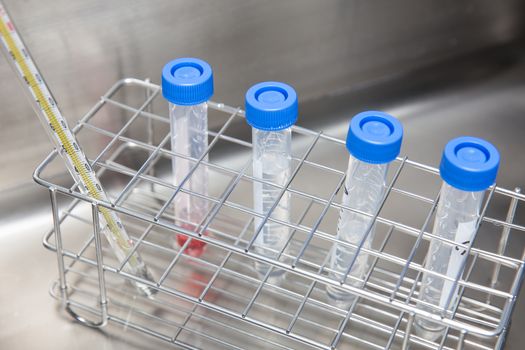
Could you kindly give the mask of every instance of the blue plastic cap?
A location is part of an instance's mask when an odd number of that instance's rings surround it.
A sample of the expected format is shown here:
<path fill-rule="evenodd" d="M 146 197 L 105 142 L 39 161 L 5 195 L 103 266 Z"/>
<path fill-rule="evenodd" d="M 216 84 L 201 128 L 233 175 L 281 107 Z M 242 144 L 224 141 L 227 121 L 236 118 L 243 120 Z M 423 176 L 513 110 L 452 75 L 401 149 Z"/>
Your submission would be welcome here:
<path fill-rule="evenodd" d="M 346 145 L 350 153 L 356 158 L 367 163 L 378 164 L 387 163 L 393 161 L 399 155 L 403 136 L 403 128 L 401 123 L 395 118 L 388 114 L 378 111 L 366 111 L 358 114 L 352 118 L 347 136 Z"/>
<path fill-rule="evenodd" d="M 495 182 L 499 166 L 500 156 L 496 148 L 490 143 L 484 140 L 473 137 L 458 137 L 448 142 L 444 150 L 440 166 L 440 172 L 442 179 L 450 185 L 461 190 L 468 191 L 480 191 L 485 190 Z"/>
<path fill-rule="evenodd" d="M 296 122 L 298 113 L 298 104 L 297 95 L 294 89 L 290 86 L 286 84 L 278 82 L 262 82 L 253 86 L 247 91 L 245 101 L 246 118 L 248 123 L 253 127 L 261 130 L 274 131 L 281 130 L 290 127 Z"/>
<path fill-rule="evenodd" d="M 173 104 L 182 105 L 196 105 L 208 101 L 214 93 L 213 78 L 213 74 L 211 66 L 205 61 L 195 58 L 180 58 L 169 62 L 164 67 L 162 73 L 162 92 L 164 97 Z"/>

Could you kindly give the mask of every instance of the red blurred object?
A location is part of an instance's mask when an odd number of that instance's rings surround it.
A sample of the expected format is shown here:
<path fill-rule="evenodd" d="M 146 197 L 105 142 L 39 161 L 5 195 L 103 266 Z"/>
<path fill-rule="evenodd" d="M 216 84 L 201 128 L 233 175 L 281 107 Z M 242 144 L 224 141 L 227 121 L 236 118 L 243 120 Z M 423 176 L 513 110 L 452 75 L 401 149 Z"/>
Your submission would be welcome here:
<path fill-rule="evenodd" d="M 185 254 L 196 257 L 200 257 L 205 249 L 206 243 L 197 239 L 193 238 L 184 251 Z M 190 237 L 180 233 L 176 235 L 178 246 L 182 247 Z M 182 224 L 181 226 L 185 229 L 189 231 L 194 231 L 196 226 L 189 224 Z M 204 234 L 206 235 L 206 231 Z"/>

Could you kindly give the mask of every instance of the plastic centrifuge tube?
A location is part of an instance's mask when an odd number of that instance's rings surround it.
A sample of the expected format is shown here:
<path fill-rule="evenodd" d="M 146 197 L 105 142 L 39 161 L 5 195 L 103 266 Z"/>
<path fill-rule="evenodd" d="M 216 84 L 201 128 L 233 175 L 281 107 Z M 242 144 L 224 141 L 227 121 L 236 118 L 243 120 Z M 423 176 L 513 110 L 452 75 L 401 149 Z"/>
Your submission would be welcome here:
<path fill-rule="evenodd" d="M 288 223 L 290 219 L 290 195 L 288 190 L 279 198 L 282 189 L 290 177 L 291 169 L 291 127 L 297 121 L 298 109 L 297 94 L 293 88 L 287 84 L 276 82 L 263 82 L 253 86 L 246 92 L 246 115 L 247 121 L 252 127 L 253 163 L 253 174 L 256 179 L 253 186 L 255 211 L 264 216 L 268 215 L 272 219 Z M 290 232 L 289 227 L 269 219 L 263 224 L 263 217 L 255 217 L 254 224 L 256 238 L 254 242 L 254 251 L 269 258 L 278 259 L 281 251 L 285 248 Z M 270 265 L 256 262 L 255 269 L 259 274 L 264 275 L 268 272 Z M 274 279 L 282 276 L 284 270 L 278 270 L 274 269 L 269 277 Z"/>
<path fill-rule="evenodd" d="M 339 241 L 351 243 L 357 247 L 363 242 L 362 248 L 371 249 L 374 233 L 374 225 L 373 218 L 380 206 L 385 193 L 385 184 L 389 163 L 396 159 L 400 151 L 403 134 L 403 127 L 397 119 L 385 113 L 376 111 L 366 111 L 358 114 L 352 118 L 347 136 L 346 146 L 350 154 L 348 168 L 346 175 L 342 204 L 347 207 L 367 214 L 358 213 L 348 209 L 341 208 L 337 229 L 337 237 Z M 364 278 L 369 268 L 368 255 L 361 250 L 355 259 L 357 249 L 349 246 L 336 243 L 330 259 L 330 274 L 333 279 L 340 281 L 344 279 L 346 274 L 353 277 L 346 282 L 360 288 L 364 283 Z M 334 286 L 328 284 L 327 292 L 330 301 L 334 304 L 345 307 L 349 306 L 355 299 L 355 295 Z"/>
<path fill-rule="evenodd" d="M 495 181 L 499 165 L 499 153 L 493 145 L 481 139 L 470 137 L 460 137 L 450 141 L 445 147 L 440 166 L 440 174 L 443 181 L 432 234 L 469 247 L 472 243 L 475 237 L 485 190 L 491 186 Z M 449 277 L 451 280 L 426 272 L 422 275 L 422 282 L 419 297 L 418 308 L 435 313 L 443 311 L 451 311 L 457 301 L 459 289 L 457 285 L 454 291 L 454 281 L 462 271 L 468 256 L 467 248 L 447 243 L 438 239 L 432 239 L 430 245 L 424 269 Z M 415 317 L 416 333 L 428 340 L 434 341 L 444 333 L 445 326 L 421 317 Z"/>
<path fill-rule="evenodd" d="M 209 212 L 209 202 L 201 196 L 208 196 L 208 170 L 205 164 L 198 164 L 195 169 L 197 162 L 205 153 L 208 147 L 207 118 L 208 101 L 213 94 L 213 73 L 209 64 L 199 59 L 193 58 L 179 58 L 166 64 L 162 73 L 162 89 L 163 95 L 169 102 L 169 112 L 171 127 L 171 148 L 177 155 L 172 157 L 174 184 L 191 193 L 179 191 L 174 200 L 175 219 L 176 224 L 190 231 L 198 231 Z M 194 256 L 201 255 L 206 242 L 193 239 L 187 246 L 185 252 Z M 179 246 L 183 246 L 187 242 L 188 236 L 178 233 L 176 237 Z M 208 154 L 201 160 L 207 162 Z"/>

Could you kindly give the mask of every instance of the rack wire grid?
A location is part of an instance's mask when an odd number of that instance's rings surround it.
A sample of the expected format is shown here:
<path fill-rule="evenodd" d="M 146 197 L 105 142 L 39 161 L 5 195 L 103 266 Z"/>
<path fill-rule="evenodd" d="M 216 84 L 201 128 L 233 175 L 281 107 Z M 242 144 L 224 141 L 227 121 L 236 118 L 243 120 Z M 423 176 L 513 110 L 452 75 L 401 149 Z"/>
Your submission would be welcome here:
<path fill-rule="evenodd" d="M 354 210 L 340 204 L 348 153 L 342 140 L 297 126 L 293 127 L 293 172 L 285 186 L 278 186 L 281 195 L 290 193 L 292 212 L 290 223 L 253 210 L 253 182 L 262 180 L 253 177 L 251 171 L 251 142 L 244 137 L 250 134 L 241 109 L 209 101 L 209 146 L 205 156 L 195 159 L 171 151 L 167 105 L 160 95 L 160 87 L 149 82 L 130 78 L 118 81 L 78 123 L 73 129 L 82 144 L 99 145 L 87 155 L 109 192 L 111 202 L 99 202 L 81 193 L 75 184 L 59 185 L 46 178 L 46 169 L 61 165 L 55 149 L 35 171 L 34 180 L 50 190 L 54 227 L 44 236 L 43 245 L 57 254 L 59 277 L 50 290 L 71 316 L 88 326 L 101 327 L 112 322 L 164 340 L 174 346 L 183 348 L 360 349 L 410 348 L 433 349 L 498 349 L 503 347 L 523 276 L 524 262 L 524 226 L 514 220 L 525 198 L 518 189 L 511 191 L 494 186 L 487 190 L 476 239 L 466 246 L 432 235 L 431 229 L 441 183 L 437 169 L 400 157 L 391 165 L 386 194 L 379 210 L 374 216 L 376 231 L 372 248 L 340 241 L 335 237 L 339 210 Z M 157 280 L 147 281 L 124 270 L 99 232 L 97 215 L 99 206 L 118 212 L 132 238 L 134 250 L 140 254 Z M 455 279 L 425 270 L 424 261 L 431 238 L 467 251 L 468 258 L 462 271 Z M 425 271 L 459 286 L 458 300 L 449 296 L 450 307 L 428 312 L 417 307 L 420 278 Z M 335 244 L 347 246 L 369 256 L 370 267 L 361 287 L 356 287 L 354 276 L 330 273 L 328 258 Z M 258 254 L 252 249 L 257 231 L 253 222 L 257 218 L 288 227 L 291 233 L 286 245 L 274 259 Z M 204 198 L 210 203 L 210 212 L 197 231 L 175 225 L 174 198 L 182 194 Z M 184 181 L 199 167 L 207 167 L 210 179 L 209 195 L 203 195 L 172 184 L 171 157 L 182 157 L 194 165 Z M 434 342 L 418 337 L 412 326 L 416 317 L 431 319 L 447 327 L 444 335 Z M 334 285 L 359 297 L 347 308 L 333 306 L 324 292 L 327 285 Z M 254 262 L 270 266 L 270 271 L 284 270 L 285 279 L 279 283 L 254 271 Z M 141 282 L 158 291 L 152 299 L 139 295 L 129 281 Z M 207 243 L 202 255 L 188 254 L 185 248 L 195 238 Z M 182 248 L 173 243 L 176 233 L 190 237 Z"/>

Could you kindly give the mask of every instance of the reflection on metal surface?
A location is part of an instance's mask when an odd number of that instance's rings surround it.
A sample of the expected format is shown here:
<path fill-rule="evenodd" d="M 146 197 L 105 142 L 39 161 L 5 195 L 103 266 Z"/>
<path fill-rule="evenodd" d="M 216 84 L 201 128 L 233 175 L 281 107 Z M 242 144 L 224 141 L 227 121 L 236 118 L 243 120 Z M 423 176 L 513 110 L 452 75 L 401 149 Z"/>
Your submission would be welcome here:
<path fill-rule="evenodd" d="M 114 1 L 110 4 L 102 0 L 75 2 L 64 0 L 45 2 L 34 0 L 21 1 L 5 0 L 6 4 L 38 63 L 68 120 L 73 123 L 99 98 L 99 93 L 124 76 L 149 77 L 158 82 L 162 66 L 174 57 L 189 56 L 201 57 L 210 62 L 217 72 L 215 100 L 226 101 L 231 105 L 241 105 L 245 89 L 255 82 L 269 80 L 286 81 L 295 87 L 303 101 L 387 79 L 446 58 L 515 39 L 522 34 L 524 6 L 521 0 L 499 1 L 484 0 L 450 1 L 431 0 L 423 2 L 415 0 L 366 2 L 338 0 L 289 0 L 285 2 L 272 2 L 271 6 L 264 2 L 239 0 L 159 1 Z M 0 89 L 1 115 L 4 126 L 0 132 L 0 166 L 5 170 L 8 163 L 10 170 L 0 171 L 0 188 L 9 188 L 29 181 L 28 175 L 50 147 L 21 94 L 11 87 L 16 81 L 8 72 L 8 67 L 2 60 L 0 68 L 3 83 Z M 132 133 L 142 133 L 143 129 L 134 129 Z"/>

